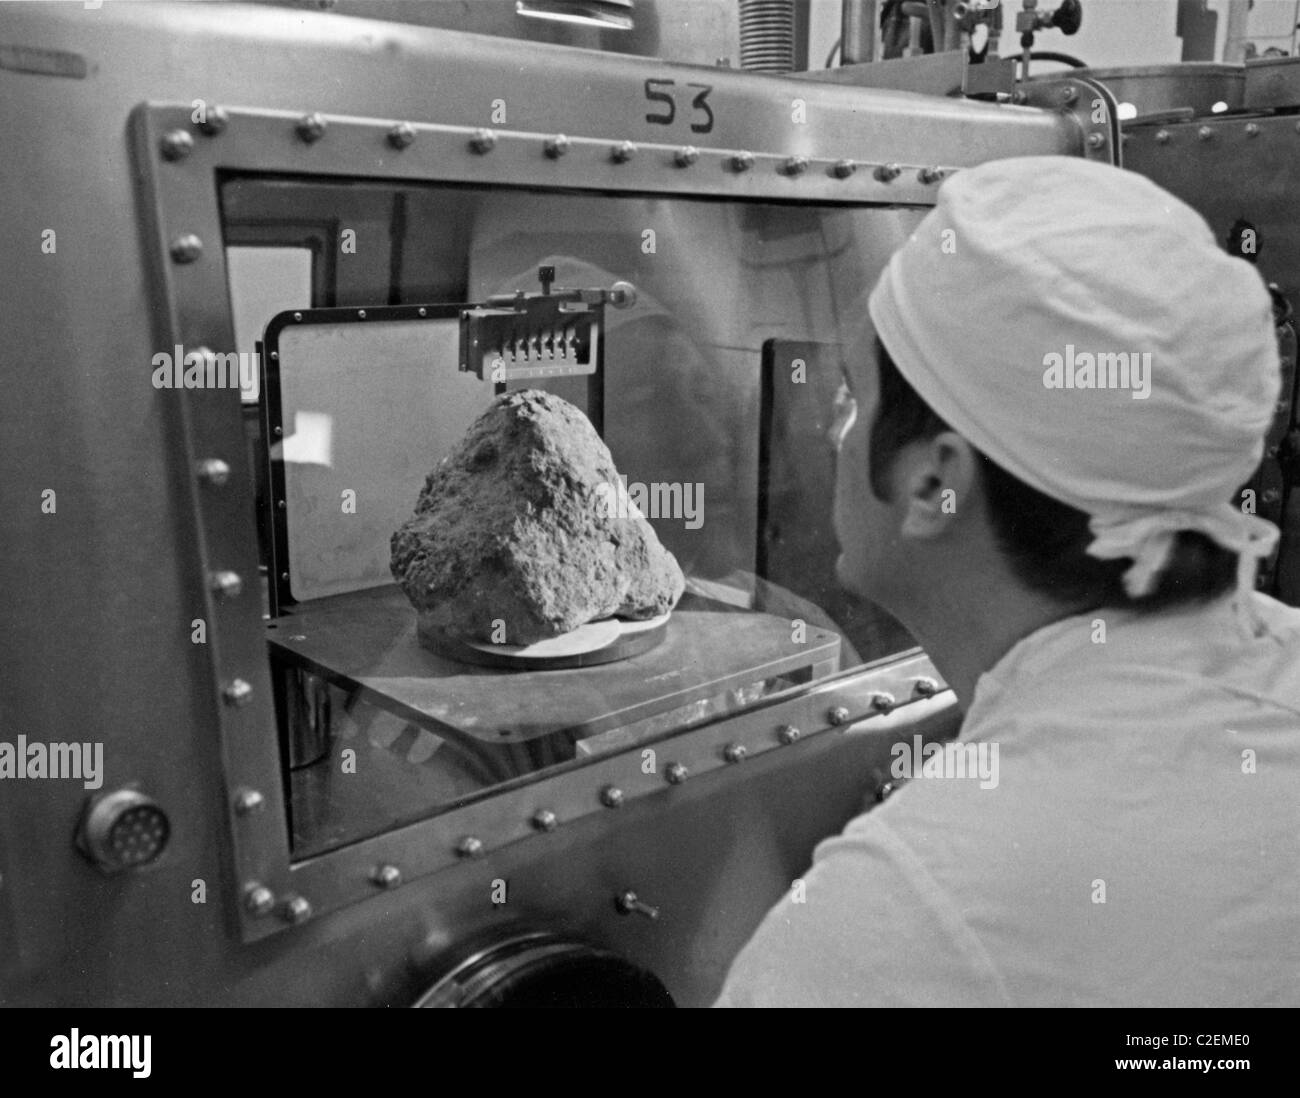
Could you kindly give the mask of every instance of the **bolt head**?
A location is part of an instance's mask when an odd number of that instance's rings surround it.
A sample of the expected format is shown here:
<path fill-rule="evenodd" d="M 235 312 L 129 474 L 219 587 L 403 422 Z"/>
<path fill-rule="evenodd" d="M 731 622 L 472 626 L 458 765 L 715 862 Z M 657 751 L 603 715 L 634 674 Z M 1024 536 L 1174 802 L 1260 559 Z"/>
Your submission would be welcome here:
<path fill-rule="evenodd" d="M 496 134 L 489 129 L 482 128 L 475 131 L 470 140 L 470 149 L 479 155 L 488 153 L 496 146 L 497 140 Z"/>
<path fill-rule="evenodd" d="M 833 167 L 833 174 L 840 179 L 846 179 L 850 177 L 855 173 L 857 166 L 851 159 L 840 159 Z"/>
<path fill-rule="evenodd" d="M 186 130 L 176 129 L 165 134 L 160 141 L 160 151 L 164 159 L 171 161 L 178 161 L 188 156 L 194 147 L 194 140 Z"/>
<path fill-rule="evenodd" d="M 217 136 L 224 132 L 229 122 L 228 114 L 224 108 L 217 106 L 207 108 L 205 119 L 198 124 L 198 129 L 207 136 Z"/>
<path fill-rule="evenodd" d="M 399 868 L 391 864 L 381 864 L 374 869 L 371 876 L 372 882 L 381 888 L 388 889 L 398 887 L 402 882 L 402 875 Z"/>
<path fill-rule="evenodd" d="M 544 147 L 545 153 L 548 158 L 554 159 L 558 159 L 563 156 L 569 151 L 570 143 L 568 138 L 564 134 L 559 134 L 546 140 Z"/>
<path fill-rule="evenodd" d="M 915 680 L 913 688 L 915 694 L 921 697 L 929 697 L 934 695 L 938 690 L 938 684 L 935 679 L 928 677 L 921 677 Z"/>
<path fill-rule="evenodd" d="M 688 775 L 688 770 L 683 764 L 675 762 L 667 767 L 665 771 L 665 777 L 668 782 L 672 784 L 679 784 L 685 781 Z"/>
<path fill-rule="evenodd" d="M 207 459 L 197 463 L 196 472 L 200 479 L 216 487 L 222 487 L 229 481 L 230 469 L 227 463 L 219 459 Z"/>
<path fill-rule="evenodd" d="M 624 794 L 622 790 L 613 786 L 608 786 L 603 789 L 600 794 L 601 803 L 610 808 L 618 808 L 623 804 L 624 798 Z"/>
<path fill-rule="evenodd" d="M 538 830 L 545 832 L 550 832 L 555 830 L 558 826 L 558 818 L 554 812 L 549 810 L 539 810 L 532 818 L 532 825 Z"/>
<path fill-rule="evenodd" d="M 675 156 L 675 162 L 677 166 L 683 168 L 688 167 L 696 163 L 699 157 L 699 150 L 692 146 L 685 146 L 678 150 Z"/>
<path fill-rule="evenodd" d="M 244 789 L 237 794 L 235 800 L 235 811 L 242 816 L 246 816 L 264 809 L 265 799 L 260 792 L 250 789 Z"/>
<path fill-rule="evenodd" d="M 751 170 L 754 167 L 755 161 L 753 154 L 747 151 L 743 151 L 735 154 L 730 158 L 730 165 L 733 171 L 740 173 Z"/>
<path fill-rule="evenodd" d="M 610 154 L 610 159 L 619 164 L 630 162 L 636 154 L 636 147 L 631 141 L 624 141 L 612 147 Z"/>
<path fill-rule="evenodd" d="M 942 181 L 945 174 L 942 168 L 935 167 L 926 167 L 919 170 L 917 178 L 923 184 L 929 185 Z"/>
<path fill-rule="evenodd" d="M 788 724 L 781 726 L 778 730 L 778 738 L 781 743 L 785 745 L 789 745 L 794 743 L 801 737 L 801 731 L 796 727 Z"/>
<path fill-rule="evenodd" d="M 806 156 L 798 155 L 787 157 L 783 165 L 783 172 L 788 175 L 793 176 L 798 176 L 804 174 L 808 169 L 810 162 Z"/>
<path fill-rule="evenodd" d="M 838 706 L 831 708 L 828 712 L 828 719 L 831 724 L 837 726 L 843 725 L 849 722 L 851 714 L 848 708 L 844 706 Z"/>
<path fill-rule="evenodd" d="M 1166 144 L 1170 141 L 1171 136 L 1168 130 L 1162 129 L 1156 132 L 1154 139 L 1158 144 Z"/>
<path fill-rule="evenodd" d="M 1197 133 L 1198 138 L 1203 141 L 1208 141 L 1212 139 L 1214 135 L 1214 129 L 1208 125 L 1199 127 Z"/>
<path fill-rule="evenodd" d="M 275 901 L 274 895 L 268 887 L 255 883 L 251 883 L 246 887 L 244 895 L 245 908 L 250 914 L 260 917 L 269 914 L 274 907 Z"/>
<path fill-rule="evenodd" d="M 395 149 L 402 150 L 413 144 L 416 138 L 416 131 L 410 123 L 402 122 L 391 129 L 387 136 L 388 143 Z"/>
<path fill-rule="evenodd" d="M 243 582 L 239 574 L 232 571 L 217 571 L 210 574 L 210 586 L 214 592 L 225 598 L 236 598 L 242 593 Z"/>
<path fill-rule="evenodd" d="M 743 744 L 728 744 L 724 750 L 723 755 L 726 762 L 731 763 L 738 763 L 744 760 L 747 754 L 747 750 Z"/>
<path fill-rule="evenodd" d="M 901 166 L 895 163 L 891 163 L 877 166 L 872 174 L 878 181 L 887 183 L 892 181 L 901 174 Z"/>
<path fill-rule="evenodd" d="M 313 912 L 310 902 L 301 896 L 293 896 L 286 901 L 281 910 L 281 916 L 285 921 L 295 925 L 299 925 L 309 920 Z"/>
<path fill-rule="evenodd" d="M 1248 123 L 1245 128 L 1245 132 L 1248 137 L 1255 137 L 1259 135 L 1260 131 L 1259 126 L 1255 123 Z"/>
<path fill-rule="evenodd" d="M 484 852 L 484 845 L 480 839 L 472 836 L 467 836 L 461 840 L 456 849 L 457 854 L 463 858 L 471 859 L 481 857 Z"/>
<path fill-rule="evenodd" d="M 1105 136 L 1099 132 L 1090 133 L 1087 139 L 1088 146 L 1093 149 L 1100 149 L 1105 143 Z"/>
<path fill-rule="evenodd" d="M 301 118 L 296 126 L 296 133 L 303 142 L 310 144 L 315 142 L 322 138 L 326 129 L 326 121 L 320 113 L 311 113 Z"/>
<path fill-rule="evenodd" d="M 896 702 L 894 695 L 883 691 L 873 693 L 871 702 L 873 709 L 879 712 L 889 712 L 895 706 Z"/>
<path fill-rule="evenodd" d="M 894 791 L 896 786 L 891 782 L 884 782 L 877 788 L 875 796 L 878 802 L 884 802 Z"/>
<path fill-rule="evenodd" d="M 251 702 L 253 695 L 253 688 L 246 680 L 236 678 L 223 689 L 223 696 L 226 703 L 238 707 L 243 707 Z"/>
<path fill-rule="evenodd" d="M 179 264 L 191 263 L 197 260 L 202 253 L 203 247 L 202 242 L 196 234 L 183 234 L 174 238 L 170 246 L 170 254 L 173 261 Z"/>
<path fill-rule="evenodd" d="M 1061 97 L 1064 103 L 1068 105 L 1074 103 L 1078 97 L 1078 92 L 1076 88 L 1072 86 L 1068 86 L 1063 89 Z"/>

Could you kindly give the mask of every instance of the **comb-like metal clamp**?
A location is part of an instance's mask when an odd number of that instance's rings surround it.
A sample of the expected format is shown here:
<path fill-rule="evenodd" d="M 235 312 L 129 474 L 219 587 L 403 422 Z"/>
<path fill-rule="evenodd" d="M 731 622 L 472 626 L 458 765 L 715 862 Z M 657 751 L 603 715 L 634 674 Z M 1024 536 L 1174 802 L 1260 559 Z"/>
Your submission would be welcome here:
<path fill-rule="evenodd" d="M 495 295 L 481 305 L 461 310 L 459 370 L 499 384 L 521 379 L 596 374 L 605 305 L 624 308 L 636 303 L 636 290 L 630 283 L 616 282 L 611 288 L 577 289 L 553 288 L 554 267 L 539 268 L 542 292 Z"/>

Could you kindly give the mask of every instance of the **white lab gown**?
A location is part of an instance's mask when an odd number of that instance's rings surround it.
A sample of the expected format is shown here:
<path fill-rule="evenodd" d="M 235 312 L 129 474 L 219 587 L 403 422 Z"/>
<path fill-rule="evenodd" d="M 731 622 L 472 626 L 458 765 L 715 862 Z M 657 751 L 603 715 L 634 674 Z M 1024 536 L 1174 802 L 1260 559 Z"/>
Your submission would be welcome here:
<path fill-rule="evenodd" d="M 1253 593 L 1264 633 L 1248 640 L 1234 613 L 1232 597 L 1152 615 L 1101 611 L 1056 622 L 1020 641 L 979 681 L 958 740 L 998 746 L 997 784 L 970 778 L 919 777 L 816 849 L 801 897 L 794 889 L 769 914 L 733 964 L 718 1005 L 1185 1006 L 1300 1005 L 1300 611 Z"/>

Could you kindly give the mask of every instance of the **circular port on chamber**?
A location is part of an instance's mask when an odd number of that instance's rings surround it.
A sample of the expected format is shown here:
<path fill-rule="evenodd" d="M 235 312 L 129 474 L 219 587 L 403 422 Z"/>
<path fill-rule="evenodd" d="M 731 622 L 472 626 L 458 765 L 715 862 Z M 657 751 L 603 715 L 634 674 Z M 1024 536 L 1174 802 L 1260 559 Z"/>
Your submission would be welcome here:
<path fill-rule="evenodd" d="M 563 936 L 540 931 L 519 933 L 487 945 L 461 949 L 440 978 L 413 1005 L 422 1008 L 565 1007 L 619 1008 L 624 1007 L 672 1007 L 676 1005 L 665 987 L 653 974 L 612 953 Z"/>

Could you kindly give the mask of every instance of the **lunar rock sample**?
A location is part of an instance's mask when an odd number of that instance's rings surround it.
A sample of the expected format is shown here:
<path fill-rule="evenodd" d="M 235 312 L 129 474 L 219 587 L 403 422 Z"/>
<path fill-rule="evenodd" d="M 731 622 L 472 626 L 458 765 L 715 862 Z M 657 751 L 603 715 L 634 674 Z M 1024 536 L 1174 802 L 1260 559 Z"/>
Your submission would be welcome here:
<path fill-rule="evenodd" d="M 566 633 L 588 622 L 614 616 L 643 620 L 666 613 L 678 602 L 685 584 L 680 568 L 635 506 L 630 506 L 608 449 L 582 411 L 550 392 L 531 390 L 503 394 L 472 424 L 462 442 L 427 476 L 413 515 L 391 536 L 391 573 L 419 613 L 420 633 L 433 628 L 468 640 L 523 645 Z"/>

